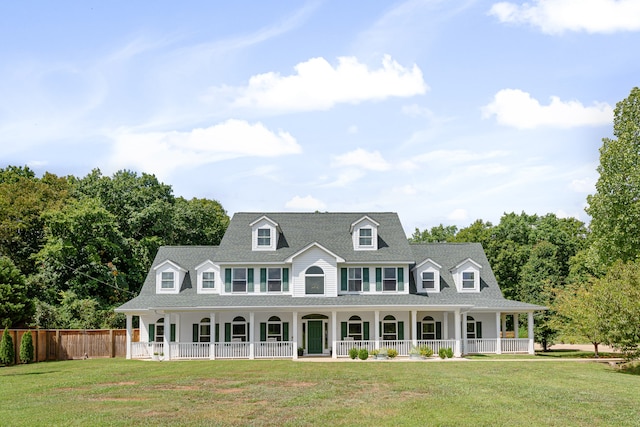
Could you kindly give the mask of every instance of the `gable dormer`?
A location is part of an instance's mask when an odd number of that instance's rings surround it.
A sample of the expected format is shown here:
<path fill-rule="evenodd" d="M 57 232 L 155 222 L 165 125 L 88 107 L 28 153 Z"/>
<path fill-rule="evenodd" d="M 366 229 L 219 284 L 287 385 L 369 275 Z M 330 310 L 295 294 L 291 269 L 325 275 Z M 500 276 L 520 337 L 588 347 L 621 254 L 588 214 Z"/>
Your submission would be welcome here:
<path fill-rule="evenodd" d="M 277 242 L 280 231 L 279 225 L 277 223 L 266 216 L 263 216 L 249 224 L 253 230 L 251 234 L 252 238 L 252 251 L 275 251 L 277 247 Z"/>
<path fill-rule="evenodd" d="M 416 265 L 415 270 L 415 281 L 418 294 L 419 293 L 427 293 L 440 292 L 440 271 L 442 267 L 431 259 L 429 258 Z"/>
<path fill-rule="evenodd" d="M 379 223 L 367 216 L 365 216 L 350 225 L 350 232 L 352 235 L 353 246 L 355 251 L 370 250 L 378 250 L 378 231 Z"/>
<path fill-rule="evenodd" d="M 214 264 L 211 260 L 208 260 L 195 267 L 197 278 L 197 293 L 220 293 L 221 285 L 220 269 L 218 265 Z"/>
<path fill-rule="evenodd" d="M 156 266 L 154 269 L 156 273 L 156 293 L 177 294 L 180 290 L 180 285 L 183 281 L 187 270 L 186 270 L 170 260 L 167 260 Z"/>
<path fill-rule="evenodd" d="M 481 265 L 470 258 L 467 258 L 452 269 L 451 270 L 457 290 L 457 291 L 462 293 L 469 292 L 471 293 L 476 292 L 480 292 L 480 271 L 483 267 Z"/>

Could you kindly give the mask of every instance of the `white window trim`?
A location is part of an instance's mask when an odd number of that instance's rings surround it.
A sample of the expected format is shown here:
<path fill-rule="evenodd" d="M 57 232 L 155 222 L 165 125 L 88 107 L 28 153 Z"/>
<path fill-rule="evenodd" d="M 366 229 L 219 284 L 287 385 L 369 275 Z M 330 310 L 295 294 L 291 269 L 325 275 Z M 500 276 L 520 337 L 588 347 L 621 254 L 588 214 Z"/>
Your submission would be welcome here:
<path fill-rule="evenodd" d="M 279 267 L 267 267 L 266 270 L 266 293 L 278 294 L 283 292 L 283 268 Z M 270 283 L 269 272 L 271 270 L 279 270 L 280 272 L 280 280 L 279 278 L 280 286 L 280 290 L 278 291 L 271 291 L 269 287 Z"/>
<path fill-rule="evenodd" d="M 421 291 L 424 292 L 435 292 L 437 287 L 437 282 L 436 280 L 437 272 L 436 272 L 432 270 L 424 270 L 421 274 L 421 281 L 420 279 L 421 287 Z M 433 283 L 431 287 L 425 287 L 425 282 L 427 282 L 428 281 L 432 281 Z M 433 276 L 429 279 L 425 278 L 425 274 L 430 274 Z"/>
<path fill-rule="evenodd" d="M 363 271 L 364 267 L 347 267 L 347 289 L 346 293 L 357 294 L 359 294 L 363 292 L 364 284 Z M 359 280 L 360 282 L 360 290 L 351 290 L 350 287 L 350 283 L 352 280 L 355 281 Z M 352 270 L 359 270 L 360 272 L 360 277 L 359 279 L 355 278 L 351 279 L 351 274 Z"/>
<path fill-rule="evenodd" d="M 222 280 L 220 273 L 219 267 L 209 260 L 197 266 L 195 269 L 197 273 L 197 293 L 202 294 L 220 293 L 221 286 Z M 214 273 L 214 288 L 204 288 L 204 273 Z"/>
<path fill-rule="evenodd" d="M 440 293 L 440 272 L 441 266 L 430 259 L 427 259 L 421 263 L 416 266 L 416 277 L 415 275 L 417 292 L 420 293 Z M 423 288 L 423 273 L 430 272 L 434 273 L 434 289 Z"/>
<path fill-rule="evenodd" d="M 398 276 L 397 267 L 382 267 L 382 292 L 386 293 L 397 292 L 398 292 Z M 385 273 L 388 270 L 394 270 L 394 273 L 395 287 L 393 290 L 389 290 L 385 289 L 385 282 L 386 278 Z M 387 280 L 391 280 L 390 278 Z"/>
<path fill-rule="evenodd" d="M 252 251 L 275 251 L 277 247 L 277 244 L 279 229 L 278 223 L 265 216 L 263 216 L 250 224 L 252 237 Z M 259 230 L 264 230 L 269 229 L 270 245 L 259 245 Z"/>
<path fill-rule="evenodd" d="M 156 272 L 156 294 L 178 294 L 180 291 L 180 285 L 184 279 L 186 270 L 174 263 L 167 260 L 154 268 Z M 163 273 L 173 273 L 173 287 L 169 288 L 163 288 L 162 285 L 163 278 L 162 277 Z"/>
<path fill-rule="evenodd" d="M 322 268 L 318 266 L 315 266 L 319 268 L 324 272 L 322 274 L 310 273 L 312 274 L 307 273 L 307 270 L 314 266 L 313 265 L 306 269 L 303 275 L 304 279 L 304 296 L 311 297 L 323 297 L 326 295 L 327 287 L 326 278 L 326 274 Z M 315 278 L 318 277 L 322 277 L 323 281 L 323 293 L 307 293 L 307 281 L 306 283 L 307 278 Z"/>
<path fill-rule="evenodd" d="M 248 293 L 249 284 L 248 277 L 248 268 L 244 267 L 232 267 L 231 270 L 231 293 L 234 294 L 244 294 Z M 235 289 L 234 282 L 236 281 L 235 276 L 236 269 L 237 270 L 244 270 L 245 272 L 244 283 L 245 281 L 245 290 L 243 291 L 236 291 Z"/>
<path fill-rule="evenodd" d="M 480 293 L 480 282 L 481 270 L 482 266 L 476 262 L 469 258 L 464 261 L 456 266 L 452 271 L 457 290 L 460 293 Z M 474 288 L 463 288 L 463 273 L 467 273 L 472 271 L 474 274 Z"/>
<path fill-rule="evenodd" d="M 368 216 L 364 216 L 357 221 L 351 224 L 350 229 L 352 236 L 354 250 L 359 250 L 363 251 L 370 250 L 378 250 L 378 228 L 380 224 L 369 217 Z M 360 231 L 364 229 L 371 229 L 371 245 L 360 245 Z"/>

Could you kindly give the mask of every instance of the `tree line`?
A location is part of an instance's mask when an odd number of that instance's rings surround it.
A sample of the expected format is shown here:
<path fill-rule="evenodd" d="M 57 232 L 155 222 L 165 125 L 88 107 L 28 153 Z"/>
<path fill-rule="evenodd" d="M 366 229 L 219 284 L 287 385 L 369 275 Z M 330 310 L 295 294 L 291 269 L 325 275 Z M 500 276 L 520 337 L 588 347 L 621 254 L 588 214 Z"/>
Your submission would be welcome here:
<path fill-rule="evenodd" d="M 535 340 L 546 349 L 557 340 L 592 343 L 597 356 L 599 344 L 613 345 L 630 357 L 640 356 L 640 89 L 634 87 L 628 97 L 617 104 L 614 113 L 613 139 L 604 138 L 600 151 L 599 177 L 594 194 L 588 196 L 586 211 L 592 219 L 588 225 L 574 218 L 559 218 L 552 213 L 543 216 L 511 213 L 505 214 L 497 225 L 479 220 L 464 228 L 440 225 L 424 230 L 416 229 L 409 241 L 416 242 L 481 242 L 505 297 L 548 307 L 548 311 L 537 313 L 535 320 Z"/>
<path fill-rule="evenodd" d="M 218 245 L 229 223 L 229 216 L 218 201 L 195 198 L 189 200 L 174 195 L 171 186 L 162 183 L 153 175 L 123 170 L 106 177 L 97 168 L 81 179 L 73 176 L 60 177 L 48 172 L 38 178 L 29 167 L 9 166 L 0 170 L 0 321 L 4 327 L 33 326 L 45 328 L 80 328 L 123 327 L 123 317 L 114 314 L 113 308 L 127 301 L 138 293 L 158 248 L 162 245 Z"/>

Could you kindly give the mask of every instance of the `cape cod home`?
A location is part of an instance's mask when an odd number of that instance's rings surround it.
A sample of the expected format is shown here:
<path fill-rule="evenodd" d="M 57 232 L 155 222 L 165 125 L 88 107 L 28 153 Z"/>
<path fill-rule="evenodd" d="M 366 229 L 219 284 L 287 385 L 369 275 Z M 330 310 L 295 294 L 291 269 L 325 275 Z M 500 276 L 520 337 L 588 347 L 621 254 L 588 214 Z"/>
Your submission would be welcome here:
<path fill-rule="evenodd" d="M 401 356 L 408 354 L 411 346 L 430 345 L 436 354 L 441 347 L 452 348 L 456 357 L 469 353 L 533 353 L 533 313 L 545 307 L 504 299 L 481 245 L 473 243 L 410 244 L 396 213 L 236 213 L 219 246 L 169 246 L 160 248 L 139 295 L 115 310 L 126 315 L 127 335 L 127 358 L 150 358 L 155 353 L 162 353 L 165 359 L 272 358 L 297 358 L 299 350 L 305 355 L 347 356 L 350 348 L 395 348 Z M 528 338 L 518 338 L 519 315 L 527 315 Z M 139 316 L 140 340 L 132 343 L 133 316 Z"/>

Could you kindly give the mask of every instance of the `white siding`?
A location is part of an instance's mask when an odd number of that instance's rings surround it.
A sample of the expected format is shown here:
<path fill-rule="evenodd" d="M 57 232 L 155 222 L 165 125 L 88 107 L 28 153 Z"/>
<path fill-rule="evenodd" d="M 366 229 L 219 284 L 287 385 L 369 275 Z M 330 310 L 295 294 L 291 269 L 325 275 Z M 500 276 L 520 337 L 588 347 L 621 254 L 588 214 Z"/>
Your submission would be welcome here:
<path fill-rule="evenodd" d="M 325 279 L 325 292 L 324 297 L 333 297 L 337 296 L 338 288 L 338 272 L 336 259 L 331 255 L 319 248 L 314 246 L 294 258 L 292 266 L 290 285 L 293 291 L 293 296 L 298 297 L 305 296 L 305 273 L 308 268 L 312 266 L 318 266 L 324 271 Z"/>

